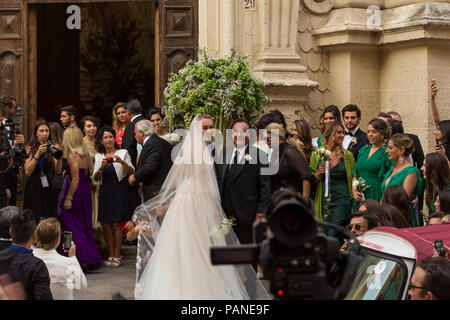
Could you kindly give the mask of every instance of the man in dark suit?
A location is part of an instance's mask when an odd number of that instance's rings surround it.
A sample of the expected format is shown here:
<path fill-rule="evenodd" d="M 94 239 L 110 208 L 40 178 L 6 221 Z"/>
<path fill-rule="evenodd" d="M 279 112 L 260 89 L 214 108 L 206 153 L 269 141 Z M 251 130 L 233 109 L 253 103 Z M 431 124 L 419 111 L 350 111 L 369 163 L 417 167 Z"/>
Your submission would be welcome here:
<path fill-rule="evenodd" d="M 158 194 L 169 172 L 172 165 L 171 152 L 171 144 L 156 135 L 156 132 L 153 126 L 149 120 L 140 120 L 135 127 L 135 135 L 137 142 L 143 145 L 143 148 L 136 167 L 135 173 L 129 177 L 130 184 L 141 183 L 143 184 L 143 196 L 145 202 Z"/>
<path fill-rule="evenodd" d="M 222 206 L 227 216 L 236 218 L 236 223 L 234 230 L 238 238 L 241 243 L 253 243 L 252 226 L 256 219 L 260 219 L 268 206 L 270 202 L 271 193 L 270 186 L 270 176 L 260 174 L 264 164 L 268 164 L 267 155 L 263 152 L 250 145 L 248 136 L 243 137 L 249 129 L 249 125 L 247 121 L 239 119 L 232 124 L 233 134 L 233 145 L 226 149 L 216 158 L 222 160 L 215 165 L 219 189 L 222 201 Z"/>
<path fill-rule="evenodd" d="M 135 138 L 135 126 L 140 120 L 144 120 L 144 117 L 142 115 L 142 108 L 141 104 L 138 99 L 133 99 L 127 103 L 126 108 L 130 111 L 132 119 L 130 123 L 126 127 L 122 139 L 122 149 L 126 149 L 129 152 L 133 166 L 136 168 L 136 162 L 138 154 L 137 147 L 137 142 Z"/>
<path fill-rule="evenodd" d="M 344 120 L 345 130 L 346 130 L 343 145 L 344 148 L 352 153 L 356 162 L 360 148 L 370 143 L 366 133 L 361 130 L 359 126 L 361 119 L 361 112 L 359 108 L 355 105 L 350 104 L 342 109 L 342 115 Z"/>
<path fill-rule="evenodd" d="M 34 239 L 34 233 L 36 226 L 34 213 L 29 210 L 25 210 L 23 214 L 14 216 L 11 221 L 11 229 L 12 245 L 8 248 L 0 251 L 0 275 L 8 274 L 13 282 L 20 281 L 25 290 L 27 300 L 53 300 L 50 288 L 50 279 L 47 267 L 42 260 L 34 256 L 31 250 L 31 246 Z"/>
<path fill-rule="evenodd" d="M 20 214 L 19 208 L 13 206 L 9 206 L 1 209 L 0 210 L 0 251 L 2 250 L 10 247 L 12 243 L 12 240 L 10 235 L 11 221 L 13 217 Z"/>

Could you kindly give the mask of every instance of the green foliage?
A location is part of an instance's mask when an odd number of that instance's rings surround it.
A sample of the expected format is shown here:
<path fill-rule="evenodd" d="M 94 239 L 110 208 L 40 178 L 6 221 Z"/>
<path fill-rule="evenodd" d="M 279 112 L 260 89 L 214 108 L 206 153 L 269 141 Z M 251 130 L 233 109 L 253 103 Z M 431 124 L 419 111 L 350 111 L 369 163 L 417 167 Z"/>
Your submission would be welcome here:
<path fill-rule="evenodd" d="M 154 71 L 149 67 L 145 66 L 138 52 L 138 44 L 142 39 L 143 30 L 139 26 L 139 21 L 136 21 L 125 15 L 118 16 L 110 15 L 105 22 L 105 27 L 101 29 L 92 31 L 88 36 L 86 47 L 81 53 L 81 63 L 88 71 L 91 84 L 90 91 L 93 96 L 101 96 L 114 102 L 125 101 L 131 96 L 138 97 L 144 105 L 153 104 L 154 100 Z M 183 86 L 179 84 L 178 88 Z"/>
<path fill-rule="evenodd" d="M 257 121 L 268 98 L 263 93 L 263 84 L 253 77 L 243 58 L 238 56 L 233 51 L 230 56 L 218 59 L 209 57 L 204 53 L 200 52 L 198 62 L 190 62 L 176 74 L 172 74 L 164 91 L 165 103 L 163 110 L 169 122 L 170 130 L 179 125 L 189 126 L 190 121 L 199 113 L 207 113 L 218 119 L 222 130 L 231 120 L 238 118 L 246 118 L 252 125 Z"/>

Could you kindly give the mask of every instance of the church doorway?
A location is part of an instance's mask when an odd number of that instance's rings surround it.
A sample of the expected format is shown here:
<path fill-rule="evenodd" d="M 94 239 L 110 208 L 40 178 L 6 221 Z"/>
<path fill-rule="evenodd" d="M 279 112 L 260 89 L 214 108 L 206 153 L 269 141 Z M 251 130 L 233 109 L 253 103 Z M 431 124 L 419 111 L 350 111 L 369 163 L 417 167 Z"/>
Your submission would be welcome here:
<path fill-rule="evenodd" d="M 122 2 L 78 3 L 80 21 L 77 29 L 75 18 L 71 18 L 76 11 L 67 12 L 70 4 L 61 3 L 39 4 L 31 5 L 36 13 L 36 118 L 41 117 L 50 121 L 59 121 L 59 108 L 65 105 L 74 105 L 79 113 L 79 119 L 85 115 L 96 115 L 103 124 L 111 125 L 113 106 L 119 102 L 127 102 L 132 96 L 140 99 L 145 109 L 155 105 L 155 1 L 131 1 Z"/>

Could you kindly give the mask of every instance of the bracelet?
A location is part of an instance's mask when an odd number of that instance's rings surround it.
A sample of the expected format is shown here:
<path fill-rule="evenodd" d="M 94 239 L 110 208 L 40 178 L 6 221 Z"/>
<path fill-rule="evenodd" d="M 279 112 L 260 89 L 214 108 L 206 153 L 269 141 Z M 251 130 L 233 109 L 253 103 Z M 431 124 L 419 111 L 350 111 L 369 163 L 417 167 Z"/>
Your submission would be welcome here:
<path fill-rule="evenodd" d="M 66 199 L 68 199 L 72 201 L 73 201 L 73 197 L 67 196 L 66 195 Z"/>

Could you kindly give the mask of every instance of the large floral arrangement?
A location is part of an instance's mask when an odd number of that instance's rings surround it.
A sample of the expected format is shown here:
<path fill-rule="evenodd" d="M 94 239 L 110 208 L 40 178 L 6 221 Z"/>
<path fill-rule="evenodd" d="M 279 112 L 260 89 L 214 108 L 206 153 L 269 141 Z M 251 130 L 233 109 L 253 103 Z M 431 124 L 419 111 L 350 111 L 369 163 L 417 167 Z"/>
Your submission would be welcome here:
<path fill-rule="evenodd" d="M 262 112 L 263 106 L 268 100 L 262 92 L 263 84 L 254 78 L 243 58 L 232 52 L 230 56 L 222 58 L 210 58 L 203 52 L 199 52 L 199 62 L 190 61 L 178 73 L 171 76 L 167 86 L 164 91 L 165 103 L 163 109 L 171 132 L 177 125 L 184 125 L 187 129 L 191 121 L 197 114 L 206 113 L 214 117 L 216 122 L 216 128 L 223 131 L 233 119 L 244 118 L 252 124 L 256 122 Z"/>

